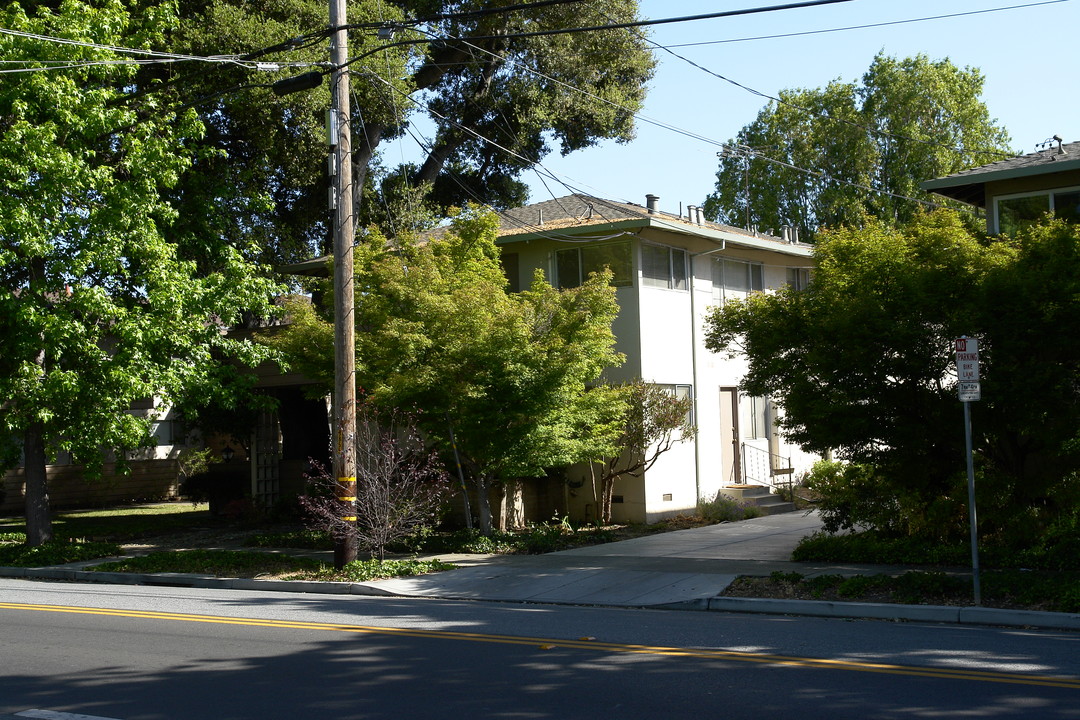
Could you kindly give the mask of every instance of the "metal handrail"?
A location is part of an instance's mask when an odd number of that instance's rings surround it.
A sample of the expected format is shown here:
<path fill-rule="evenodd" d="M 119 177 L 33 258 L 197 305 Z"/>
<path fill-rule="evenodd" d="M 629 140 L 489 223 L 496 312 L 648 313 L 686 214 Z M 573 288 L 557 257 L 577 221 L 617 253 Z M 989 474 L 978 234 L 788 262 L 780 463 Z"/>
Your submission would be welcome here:
<path fill-rule="evenodd" d="M 793 484 L 793 470 L 790 456 L 783 456 L 761 448 L 743 442 L 741 446 L 742 454 L 742 468 L 743 482 L 748 484 L 753 482 L 767 486 L 778 491 L 781 487 L 790 489 Z M 778 482 L 778 477 L 787 478 Z"/>

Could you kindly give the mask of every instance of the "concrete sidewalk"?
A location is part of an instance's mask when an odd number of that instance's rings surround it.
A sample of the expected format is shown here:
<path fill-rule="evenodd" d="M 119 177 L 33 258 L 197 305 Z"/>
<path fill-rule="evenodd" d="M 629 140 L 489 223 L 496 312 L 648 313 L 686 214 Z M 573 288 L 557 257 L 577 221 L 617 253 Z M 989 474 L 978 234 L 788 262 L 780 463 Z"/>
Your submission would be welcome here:
<path fill-rule="evenodd" d="M 822 527 L 818 516 L 790 513 L 659 534 L 629 540 L 533 556 L 497 556 L 452 572 L 366 583 L 396 595 L 465 599 L 508 600 L 524 602 L 640 606 L 667 605 L 712 597 L 723 591 L 739 574 L 763 574 L 798 567 L 805 575 L 821 571 L 788 562 L 798 541 Z"/>
<path fill-rule="evenodd" d="M 100 560 L 49 568 L 0 568 L 0 576 L 123 584 L 429 598 L 764 613 L 840 617 L 866 617 L 941 622 L 1023 626 L 1080 630 L 1080 615 L 967 607 L 778 600 L 718 597 L 738 575 L 766 576 L 776 571 L 800 573 L 805 576 L 900 573 L 910 568 L 900 566 L 797 563 L 789 561 L 797 542 L 821 528 L 820 517 L 796 512 L 673 532 L 535 556 L 494 555 L 486 556 L 450 555 L 432 556 L 460 565 L 454 570 L 413 577 L 358 583 L 233 579 L 174 574 L 99 573 L 82 569 Z M 331 553 L 303 553 L 330 562 Z"/>

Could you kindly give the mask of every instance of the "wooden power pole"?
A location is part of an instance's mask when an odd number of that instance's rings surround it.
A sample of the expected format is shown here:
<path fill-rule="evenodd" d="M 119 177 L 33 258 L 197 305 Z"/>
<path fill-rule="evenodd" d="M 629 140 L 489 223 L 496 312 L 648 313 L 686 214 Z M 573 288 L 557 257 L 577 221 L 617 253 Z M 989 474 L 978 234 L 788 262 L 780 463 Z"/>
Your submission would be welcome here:
<path fill-rule="evenodd" d="M 354 225 L 351 147 L 349 73 L 347 66 L 348 43 L 345 0 L 330 0 L 332 106 L 328 130 L 333 147 L 329 167 L 331 175 L 331 200 L 333 219 L 335 359 L 333 462 L 342 521 L 356 526 L 356 452 L 355 331 L 353 277 L 353 259 Z M 357 558 L 355 534 L 350 532 L 348 539 L 340 538 L 336 541 L 334 556 L 335 567 L 339 569 Z"/>

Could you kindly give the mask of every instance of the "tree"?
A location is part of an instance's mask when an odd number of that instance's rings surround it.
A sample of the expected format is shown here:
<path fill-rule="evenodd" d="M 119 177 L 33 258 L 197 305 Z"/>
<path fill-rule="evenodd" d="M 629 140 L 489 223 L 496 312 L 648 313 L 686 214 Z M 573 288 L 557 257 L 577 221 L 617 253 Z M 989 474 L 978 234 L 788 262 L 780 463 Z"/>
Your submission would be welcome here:
<path fill-rule="evenodd" d="M 750 364 L 742 385 L 748 393 L 776 397 L 786 410 L 780 422 L 786 435 L 807 450 L 823 454 L 832 448 L 840 459 L 866 466 L 839 480 L 858 483 L 859 492 L 848 498 L 868 513 L 853 519 L 889 531 L 940 539 L 965 535 L 966 497 L 961 410 L 957 395 L 952 340 L 965 334 L 980 339 L 984 399 L 972 407 L 979 472 L 979 514 L 984 533 L 1015 540 L 1030 537 L 1062 513 L 1078 506 L 1077 474 L 1080 469 L 1076 428 L 1080 422 L 1076 380 L 1080 369 L 1071 341 L 1047 342 L 1047 338 L 1072 338 L 1077 310 L 1078 233 L 1076 227 L 1053 222 L 1006 241 L 991 242 L 970 232 L 953 212 L 938 211 L 897 230 L 873 221 L 866 228 L 823 231 L 814 252 L 818 268 L 808 289 L 761 294 L 715 309 L 708 318 L 706 345 L 714 351 L 744 352 Z"/>
<path fill-rule="evenodd" d="M 618 310 L 608 274 L 595 275 L 579 288 L 557 291 L 538 276 L 528 291 L 508 294 L 494 242 L 497 225 L 494 215 L 471 209 L 457 215 L 451 230 L 424 243 L 389 246 L 373 234 L 356 259 L 357 381 L 370 401 L 380 406 L 414 409 L 427 438 L 449 453 L 451 429 L 477 495 L 481 530 L 487 535 L 492 528 L 488 493 L 498 480 L 542 475 L 547 469 L 586 460 L 577 431 L 580 416 L 593 410 L 587 385 L 596 382 L 604 368 L 620 363 L 610 326 Z M 298 333 L 285 332 L 277 343 L 301 368 L 327 379 L 331 371 L 325 355 L 310 353 L 309 347 L 321 347 L 325 341 L 310 337 L 318 331 L 324 338 L 332 329 L 307 306 L 297 305 L 290 312 L 301 320 Z"/>
<path fill-rule="evenodd" d="M 632 0 L 610 0 L 501 11 L 490 3 L 409 1 L 395 3 L 355 2 L 349 5 L 350 22 L 362 26 L 350 31 L 354 151 L 358 228 L 377 223 L 388 233 L 410 230 L 412 219 L 399 216 L 402 205 L 422 218 L 441 217 L 449 207 L 476 200 L 502 207 L 519 205 L 526 195 L 519 176 L 556 147 L 565 154 L 606 139 L 631 140 L 634 114 L 641 106 L 654 63 L 644 38 L 627 29 L 522 37 L 518 34 L 636 20 L 637 4 Z M 186 221 L 214 227 L 232 237 L 247 237 L 252 247 L 279 261 L 302 260 L 326 246 L 325 133 L 321 125 L 330 100 L 327 86 L 278 98 L 266 85 L 302 71 L 292 67 L 257 74 L 236 65 L 188 65 L 146 69 L 146 79 L 165 79 L 180 101 L 193 103 L 209 130 L 206 145 L 227 151 L 228 158 L 202 162 L 176 194 L 193 212 L 183 214 Z M 174 50 L 211 57 L 226 52 L 259 54 L 259 61 L 325 63 L 325 3 L 308 0 L 186 0 L 182 4 L 183 25 L 170 44 Z M 422 162 L 385 166 L 378 152 L 385 141 L 404 136 L 425 146 Z M 425 117 L 435 129 L 430 139 L 419 136 L 412 121 Z M 412 196 L 416 188 L 432 188 L 430 208 Z M 379 39 L 376 25 L 398 28 L 393 40 Z"/>
<path fill-rule="evenodd" d="M 601 473 L 592 479 L 594 498 L 601 510 L 599 518 L 602 523 L 611 523 L 611 503 L 615 482 L 623 476 L 639 477 L 650 469 L 660 457 L 677 443 L 692 440 L 696 434 L 696 428 L 691 421 L 692 402 L 689 397 L 679 398 L 663 387 L 639 381 L 615 388 L 619 401 L 614 422 L 593 424 L 588 428 L 583 428 L 582 436 L 598 435 L 603 448 L 598 454 Z"/>
<path fill-rule="evenodd" d="M 706 215 L 723 223 L 778 229 L 783 226 L 799 227 L 809 239 L 821 228 L 860 224 L 866 215 L 891 223 L 908 223 L 930 201 L 942 203 L 920 189 L 918 183 L 1008 156 L 1008 134 L 991 119 L 980 97 L 984 80 L 977 68 L 958 68 L 947 60 L 933 61 L 923 55 L 901 60 L 878 54 L 859 84 L 834 81 L 823 88 L 781 91 L 778 102 L 772 102 L 729 143 L 720 161 L 715 191 L 704 202 Z"/>
<path fill-rule="evenodd" d="M 107 46 L 161 47 L 164 32 L 177 22 L 169 5 L 148 5 L 136 14 L 124 3 L 69 0 L 58 4 L 32 3 L 32 15 L 15 2 L 0 10 L 0 23 L 4 28 L 71 41 L 67 45 L 20 35 L 0 35 L 0 55 L 38 72 L 5 75 L 0 82 L 0 331 L 3 340 L 0 420 L 9 468 L 24 455 L 28 542 L 44 543 L 52 537 L 45 463 L 59 451 L 70 451 L 91 477 L 102 470 L 104 450 L 114 450 L 122 468 L 126 450 L 153 444 L 151 420 L 129 412 L 132 401 L 155 397 L 171 404 L 218 366 L 215 357 L 233 356 L 252 363 L 265 356 L 267 349 L 225 338 L 221 328 L 239 317 L 241 309 L 267 314 L 272 284 L 258 278 L 239 249 L 212 236 L 194 236 L 172 229 L 178 212 L 162 195 L 193 163 L 191 150 L 203 131 L 193 111 L 173 113 L 149 98 L 135 110 L 129 102 L 136 65 L 117 63 L 120 57 Z M 58 60 L 68 66 L 47 69 Z"/>

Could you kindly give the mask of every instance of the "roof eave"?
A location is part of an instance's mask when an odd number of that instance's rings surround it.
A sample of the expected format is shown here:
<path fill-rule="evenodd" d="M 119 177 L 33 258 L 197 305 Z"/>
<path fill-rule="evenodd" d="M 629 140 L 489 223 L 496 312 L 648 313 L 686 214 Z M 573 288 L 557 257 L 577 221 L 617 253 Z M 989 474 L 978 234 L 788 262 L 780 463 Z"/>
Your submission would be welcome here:
<path fill-rule="evenodd" d="M 777 239 L 755 237 L 726 230 L 670 221 L 662 217 L 643 217 L 578 226 L 571 228 L 555 228 L 524 233 L 518 233 L 500 236 L 497 241 L 498 244 L 535 240 L 551 240 L 554 233 L 578 236 L 600 233 L 639 231 L 643 229 L 658 229 L 682 235 L 700 238 L 722 245 L 730 244 L 747 248 L 767 250 L 800 257 L 812 257 L 813 246 L 801 243 L 786 243 Z"/>
<path fill-rule="evenodd" d="M 983 189 L 986 183 L 1043 175 L 1061 173 L 1080 169 L 1080 156 L 1064 160 L 1054 160 L 1022 167 L 952 175 L 923 182 L 919 185 L 924 190 L 981 207 L 985 207 L 985 193 Z"/>

